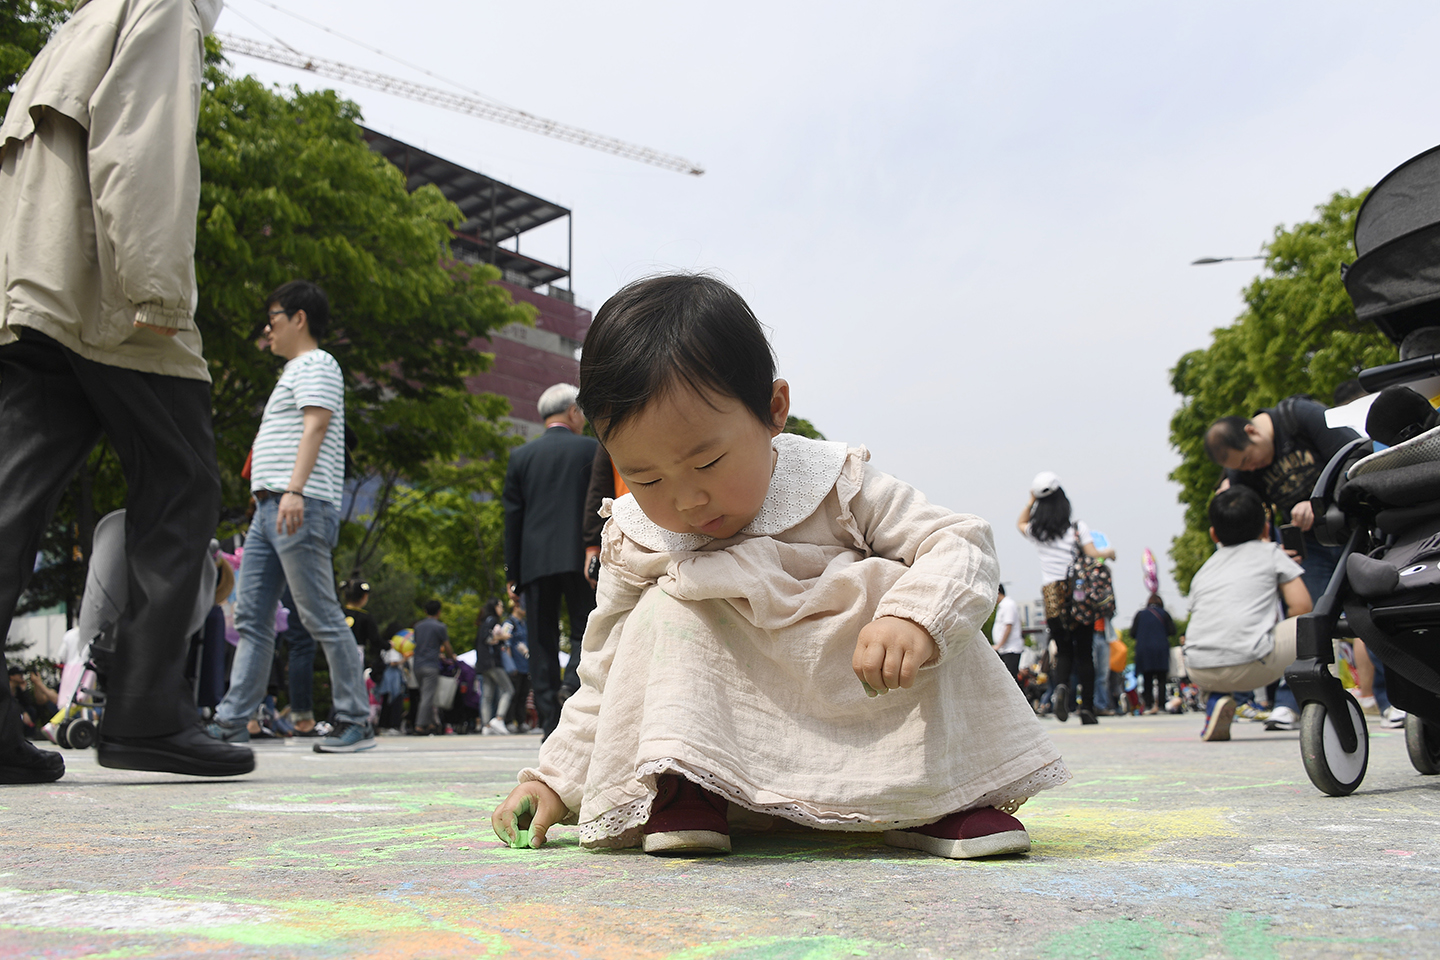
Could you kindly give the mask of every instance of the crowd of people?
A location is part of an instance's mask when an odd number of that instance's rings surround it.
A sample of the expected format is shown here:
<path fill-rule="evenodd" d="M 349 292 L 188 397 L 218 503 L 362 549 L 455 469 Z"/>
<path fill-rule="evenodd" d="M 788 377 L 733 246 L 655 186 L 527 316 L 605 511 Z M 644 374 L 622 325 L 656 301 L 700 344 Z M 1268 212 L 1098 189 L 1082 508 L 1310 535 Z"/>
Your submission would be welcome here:
<path fill-rule="evenodd" d="M 1047 637 L 1027 649 L 1013 602 L 1002 597 L 996 612 L 991 643 L 1038 712 L 1065 721 L 1075 708 L 1078 688 L 1081 723 L 1096 724 L 1099 716 L 1201 709 L 1206 714 L 1200 737 L 1207 741 L 1226 741 L 1235 718 L 1263 722 L 1268 730 L 1294 730 L 1298 724 L 1298 704 L 1282 678 L 1296 656 L 1296 618 L 1308 613 L 1329 584 L 1341 551 L 1318 541 L 1310 495 L 1325 464 L 1358 434 L 1350 428 L 1328 426 L 1323 405 L 1307 396 L 1293 396 L 1248 418 L 1228 415 L 1211 425 L 1204 440 L 1208 454 L 1223 471 L 1208 508 L 1214 552 L 1192 578 L 1186 631 L 1177 637 L 1176 623 L 1154 592 L 1129 624 L 1133 649 L 1118 638 L 1112 620 L 1076 620 L 1071 599 L 1083 589 L 1076 576 L 1080 558 L 1114 560 L 1114 550 L 1096 548 L 1088 524 L 1072 515 L 1071 503 L 1053 472 L 1038 474 L 1016 525 L 1036 548 L 1041 567 Z M 1342 645 L 1341 658 L 1352 668 L 1360 706 L 1392 729 L 1403 725 L 1405 714 L 1387 703 L 1383 663 L 1357 638 Z"/>

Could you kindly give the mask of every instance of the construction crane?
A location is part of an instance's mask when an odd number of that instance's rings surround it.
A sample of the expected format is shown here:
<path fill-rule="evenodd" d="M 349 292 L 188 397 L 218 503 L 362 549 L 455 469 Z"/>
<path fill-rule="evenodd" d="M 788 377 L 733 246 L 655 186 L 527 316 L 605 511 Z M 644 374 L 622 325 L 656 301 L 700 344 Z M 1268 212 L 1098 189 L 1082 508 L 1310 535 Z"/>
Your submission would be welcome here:
<path fill-rule="evenodd" d="M 547 119 L 516 109 L 306 54 L 291 49 L 217 31 L 226 51 L 314 73 L 318 75 L 484 119 L 677 172 L 698 176 L 703 175 L 703 168 L 686 159 Z"/>

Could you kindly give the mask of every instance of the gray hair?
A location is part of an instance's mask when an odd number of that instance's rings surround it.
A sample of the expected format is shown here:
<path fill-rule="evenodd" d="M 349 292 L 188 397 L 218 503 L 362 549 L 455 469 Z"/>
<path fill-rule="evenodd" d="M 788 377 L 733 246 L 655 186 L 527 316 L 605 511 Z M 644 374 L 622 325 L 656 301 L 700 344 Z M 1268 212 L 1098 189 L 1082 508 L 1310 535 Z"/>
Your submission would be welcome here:
<path fill-rule="evenodd" d="M 579 390 L 576 386 L 566 383 L 560 383 L 547 388 L 541 395 L 537 403 L 539 415 L 542 419 L 565 413 L 570 407 L 575 406 Z"/>

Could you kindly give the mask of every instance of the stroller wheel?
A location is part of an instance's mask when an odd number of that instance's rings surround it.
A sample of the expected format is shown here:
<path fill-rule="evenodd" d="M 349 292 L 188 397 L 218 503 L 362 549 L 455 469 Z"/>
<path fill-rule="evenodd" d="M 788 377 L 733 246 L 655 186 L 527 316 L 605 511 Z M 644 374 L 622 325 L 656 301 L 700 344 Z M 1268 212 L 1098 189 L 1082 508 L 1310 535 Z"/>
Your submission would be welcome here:
<path fill-rule="evenodd" d="M 1334 718 L 1328 716 L 1324 705 L 1316 701 L 1307 702 L 1302 711 L 1300 725 L 1300 738 L 1302 757 L 1307 774 L 1318 789 L 1331 796 L 1344 796 L 1353 792 L 1363 780 L 1368 764 L 1368 733 L 1364 718 L 1358 704 L 1351 695 L 1345 694 L 1348 716 L 1357 736 L 1357 747 L 1353 753 L 1345 753 L 1340 745 Z"/>
<path fill-rule="evenodd" d="M 72 749 L 71 744 L 69 740 L 68 733 L 70 722 L 66 721 L 58 725 L 55 738 L 58 745 L 65 749 Z"/>
<path fill-rule="evenodd" d="M 83 750 L 92 747 L 95 743 L 97 736 L 96 725 L 90 720 L 81 718 L 72 721 L 66 725 L 67 738 L 72 749 Z"/>
<path fill-rule="evenodd" d="M 1428 775 L 1440 774 L 1440 730 L 1413 713 L 1407 716 L 1404 729 L 1407 751 L 1413 766 L 1418 772 Z"/>

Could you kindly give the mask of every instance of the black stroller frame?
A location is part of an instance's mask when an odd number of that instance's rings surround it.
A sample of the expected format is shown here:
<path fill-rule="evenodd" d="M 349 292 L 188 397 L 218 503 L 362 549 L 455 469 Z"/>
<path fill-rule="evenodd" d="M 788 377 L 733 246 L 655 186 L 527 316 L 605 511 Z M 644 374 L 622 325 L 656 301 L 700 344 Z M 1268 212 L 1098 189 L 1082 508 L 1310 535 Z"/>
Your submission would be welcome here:
<path fill-rule="evenodd" d="M 1301 705 L 1300 736 L 1302 759 L 1312 783 L 1331 796 L 1345 796 L 1359 787 L 1368 766 L 1368 733 L 1363 712 L 1332 671 L 1335 639 L 1359 636 L 1384 664 L 1391 703 L 1407 712 L 1405 739 L 1411 764 L 1422 774 L 1440 774 L 1440 589 L 1397 590 L 1392 595 L 1363 597 L 1350 580 L 1351 556 L 1367 556 L 1404 539 L 1440 530 L 1440 452 L 1433 445 L 1440 436 L 1440 427 L 1405 443 L 1413 444 L 1426 438 L 1435 454 L 1381 464 L 1382 454 L 1351 477 L 1352 467 L 1375 450 L 1372 440 L 1353 440 L 1326 464 L 1311 496 L 1316 536 L 1324 545 L 1344 547 L 1325 592 L 1297 623 L 1295 660 L 1284 676 Z M 1358 318 L 1373 322 L 1395 343 L 1425 344 L 1419 355 L 1361 372 L 1359 380 L 1368 393 L 1377 393 L 1389 386 L 1422 385 L 1427 398 L 1440 392 L 1440 312 L 1440 146 L 1407 161 L 1376 184 L 1356 216 L 1356 262 L 1341 270 Z"/>

